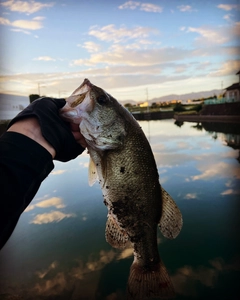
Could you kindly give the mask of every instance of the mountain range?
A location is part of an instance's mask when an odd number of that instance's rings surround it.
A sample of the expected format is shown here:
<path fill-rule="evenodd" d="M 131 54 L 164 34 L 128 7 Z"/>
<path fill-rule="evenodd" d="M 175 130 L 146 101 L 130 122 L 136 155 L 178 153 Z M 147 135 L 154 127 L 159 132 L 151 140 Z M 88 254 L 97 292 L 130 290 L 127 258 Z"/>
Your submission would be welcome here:
<path fill-rule="evenodd" d="M 195 92 L 183 94 L 172 94 L 155 98 L 151 99 L 148 100 L 149 104 L 151 104 L 155 102 L 165 102 L 173 100 L 182 100 L 183 103 L 190 99 L 191 100 L 204 98 L 211 97 L 215 95 L 217 96 L 224 92 L 220 89 L 215 89 L 213 90 L 207 91 Z M 133 104 L 139 103 L 139 102 L 132 100 L 123 100 L 125 101 L 120 101 L 123 105 L 128 103 Z M 143 102 L 145 101 L 140 101 Z"/>

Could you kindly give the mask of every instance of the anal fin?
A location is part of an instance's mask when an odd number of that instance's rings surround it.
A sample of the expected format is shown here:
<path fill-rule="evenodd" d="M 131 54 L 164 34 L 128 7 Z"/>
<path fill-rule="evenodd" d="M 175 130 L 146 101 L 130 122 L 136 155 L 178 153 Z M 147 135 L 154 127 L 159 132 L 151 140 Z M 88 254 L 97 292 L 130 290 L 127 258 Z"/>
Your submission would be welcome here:
<path fill-rule="evenodd" d="M 117 222 L 112 215 L 112 214 L 109 213 L 106 225 L 105 236 L 106 240 L 112 247 L 121 249 L 125 248 L 128 241 L 128 234 L 119 226 Z"/>
<path fill-rule="evenodd" d="M 158 224 L 161 231 L 164 237 L 171 239 L 173 239 L 177 237 L 181 230 L 183 224 L 182 215 L 180 211 L 175 202 L 169 194 L 161 187 L 162 191 L 162 215 L 159 224 Z"/>

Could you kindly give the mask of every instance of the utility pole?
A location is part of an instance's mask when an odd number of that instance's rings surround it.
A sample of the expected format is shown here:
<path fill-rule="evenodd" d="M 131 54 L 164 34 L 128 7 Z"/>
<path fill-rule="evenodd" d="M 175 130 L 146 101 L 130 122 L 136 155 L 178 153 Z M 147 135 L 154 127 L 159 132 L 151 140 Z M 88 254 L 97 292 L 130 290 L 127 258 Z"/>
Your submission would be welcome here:
<path fill-rule="evenodd" d="M 148 95 L 148 88 L 146 88 L 146 94 L 147 108 L 147 112 L 149 112 L 149 108 Z"/>
<path fill-rule="evenodd" d="M 45 86 L 40 84 L 39 82 L 38 85 L 38 95 L 41 96 L 40 88 L 42 87 L 46 87 Z"/>

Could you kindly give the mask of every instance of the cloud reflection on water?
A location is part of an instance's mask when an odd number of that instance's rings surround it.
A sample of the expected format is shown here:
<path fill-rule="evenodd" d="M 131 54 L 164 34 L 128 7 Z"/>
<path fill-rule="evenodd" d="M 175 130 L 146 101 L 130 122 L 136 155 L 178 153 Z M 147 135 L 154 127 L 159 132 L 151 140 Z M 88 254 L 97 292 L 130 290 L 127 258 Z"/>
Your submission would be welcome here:
<path fill-rule="evenodd" d="M 210 267 L 205 266 L 201 265 L 196 267 L 194 267 L 187 265 L 178 269 L 175 273 L 171 278 L 173 282 L 176 293 L 182 295 L 195 297 L 199 296 L 198 291 L 199 293 L 199 282 L 203 286 L 210 288 L 213 288 L 218 285 L 219 281 L 219 277 L 230 271 L 240 271 L 239 257 L 235 259 L 233 263 L 229 264 L 224 261 L 221 257 L 214 258 L 216 259 L 209 260 Z"/>
<path fill-rule="evenodd" d="M 76 216 L 76 214 L 72 213 L 68 213 L 68 214 L 58 211 L 52 211 L 48 213 L 38 214 L 29 222 L 33 224 L 38 224 L 38 225 L 50 223 L 55 222 L 59 222 L 64 219 L 67 218 L 77 217 Z"/>
<path fill-rule="evenodd" d="M 64 208 L 65 206 L 64 202 L 63 204 L 63 199 L 60 197 L 51 197 L 51 198 L 43 200 L 34 204 L 29 205 L 25 210 L 25 212 L 27 212 L 32 210 L 37 207 L 43 208 L 52 207 L 52 206 L 58 208 Z"/>
<path fill-rule="evenodd" d="M 80 294 L 82 298 L 86 293 L 86 299 L 95 299 L 94 295 L 97 289 L 100 278 L 100 271 L 107 265 L 116 260 L 126 259 L 130 256 L 132 256 L 133 250 L 132 248 L 127 248 L 122 251 L 112 249 L 108 251 L 104 250 L 100 251 L 97 258 L 90 255 L 87 260 L 81 259 L 74 259 L 74 266 L 68 272 L 64 271 L 64 267 L 59 262 L 55 261 L 53 262 L 45 269 L 35 272 L 36 278 L 35 286 L 31 289 L 31 293 L 33 293 L 37 296 L 49 297 L 55 295 L 63 295 L 67 293 L 67 291 L 71 291 L 71 295 L 75 295 L 77 296 L 70 299 L 79 299 Z M 117 293 L 112 293 L 108 299 L 120 299 L 116 297 Z M 128 275 L 126 272 L 126 279 Z"/>
<path fill-rule="evenodd" d="M 218 178 L 225 177 L 234 177 L 240 179 L 240 171 L 238 166 L 234 166 L 234 165 L 230 168 L 228 163 L 224 162 L 219 162 L 217 163 L 213 163 L 209 165 L 210 164 L 199 165 L 198 170 L 203 173 L 197 175 L 191 176 L 191 180 L 195 181 L 196 180 L 205 180 L 217 176 Z"/>

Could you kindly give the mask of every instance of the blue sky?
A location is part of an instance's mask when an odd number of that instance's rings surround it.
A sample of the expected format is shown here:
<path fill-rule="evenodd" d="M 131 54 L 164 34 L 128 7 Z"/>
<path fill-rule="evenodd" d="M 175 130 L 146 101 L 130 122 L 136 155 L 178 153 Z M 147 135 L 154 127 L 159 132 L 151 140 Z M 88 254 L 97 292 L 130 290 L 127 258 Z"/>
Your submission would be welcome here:
<path fill-rule="evenodd" d="M 147 94 L 149 99 L 175 93 L 179 94 L 224 88 L 239 80 L 235 74 L 240 68 L 239 42 L 240 28 L 240 1 L 232 0 L 187 1 L 167 0 L 135 1 L 113 0 L 83 0 L 33 1 L 0 0 L 0 32 L 1 52 L 0 59 L 1 81 L 0 92 L 27 96 L 32 93 L 38 93 L 39 86 L 41 94 L 56 97 L 66 97 L 81 84 L 84 78 L 88 78 L 95 84 L 105 89 L 120 101 L 131 99 L 137 101 L 146 100 Z"/>

